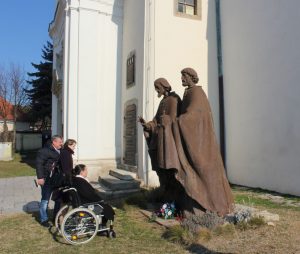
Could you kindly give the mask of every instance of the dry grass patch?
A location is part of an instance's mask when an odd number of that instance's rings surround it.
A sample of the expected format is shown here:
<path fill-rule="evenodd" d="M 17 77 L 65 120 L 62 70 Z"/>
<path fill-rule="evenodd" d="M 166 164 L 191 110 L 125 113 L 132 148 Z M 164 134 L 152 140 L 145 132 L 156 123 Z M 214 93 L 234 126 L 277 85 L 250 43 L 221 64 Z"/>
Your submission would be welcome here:
<path fill-rule="evenodd" d="M 232 224 L 228 224 L 229 223 L 219 226 L 213 231 L 215 237 L 216 236 L 231 237 L 235 235 L 236 233 L 236 229 L 234 225 Z"/>
<path fill-rule="evenodd" d="M 199 238 L 196 240 L 203 242 L 203 241 L 206 242 L 212 239 L 213 235 L 212 237 L 212 233 L 211 230 L 210 230 L 206 228 L 201 228 L 203 229 L 200 229 L 196 237 Z"/>

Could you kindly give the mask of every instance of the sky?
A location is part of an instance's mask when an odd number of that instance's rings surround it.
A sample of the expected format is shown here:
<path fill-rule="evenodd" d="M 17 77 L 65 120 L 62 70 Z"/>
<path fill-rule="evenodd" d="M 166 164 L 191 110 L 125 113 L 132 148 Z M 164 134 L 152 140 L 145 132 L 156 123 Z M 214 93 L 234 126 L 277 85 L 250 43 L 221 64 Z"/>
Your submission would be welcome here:
<path fill-rule="evenodd" d="M 55 0 L 2 0 L 0 7 L 0 65 L 9 66 L 10 63 L 19 64 L 27 72 L 31 72 L 36 70 L 31 66 L 31 62 L 38 63 L 43 59 L 41 57 L 43 45 L 45 45 L 48 40 L 52 41 L 48 34 L 48 28 L 49 24 L 53 19 L 55 11 Z"/>

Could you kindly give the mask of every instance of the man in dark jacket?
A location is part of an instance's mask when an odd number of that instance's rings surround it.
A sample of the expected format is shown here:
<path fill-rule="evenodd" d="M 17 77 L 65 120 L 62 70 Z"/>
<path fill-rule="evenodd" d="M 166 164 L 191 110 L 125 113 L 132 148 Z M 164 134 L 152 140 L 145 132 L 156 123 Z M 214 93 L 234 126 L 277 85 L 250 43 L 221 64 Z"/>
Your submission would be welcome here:
<path fill-rule="evenodd" d="M 60 150 L 62 146 L 62 137 L 57 135 L 56 135 L 51 138 L 51 144 L 40 149 L 37 154 L 36 162 L 37 184 L 41 186 L 41 192 L 40 215 L 40 219 L 41 225 L 46 226 L 44 227 L 49 227 L 47 211 L 49 201 L 51 194 L 53 190 L 49 182 L 49 177 L 51 172 L 54 168 L 60 157 Z M 59 202 L 55 202 L 54 211 L 54 216 L 58 212 L 59 208 Z"/>

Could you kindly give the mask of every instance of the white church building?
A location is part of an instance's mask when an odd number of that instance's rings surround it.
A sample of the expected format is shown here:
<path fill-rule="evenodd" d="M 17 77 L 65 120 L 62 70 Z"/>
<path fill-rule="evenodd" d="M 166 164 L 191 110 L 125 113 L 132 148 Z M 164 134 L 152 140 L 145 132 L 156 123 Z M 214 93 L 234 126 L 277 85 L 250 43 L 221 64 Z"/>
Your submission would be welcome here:
<path fill-rule="evenodd" d="M 300 31 L 298 27 L 300 20 L 300 0 L 251 0 L 84 0 L 57 0 L 54 18 L 49 27 L 49 32 L 54 44 L 54 55 L 52 111 L 52 134 L 61 134 L 65 139 L 72 138 L 77 140 L 76 160 L 89 166 L 91 177 L 95 179 L 120 165 L 129 170 L 134 170 L 146 185 L 156 185 L 158 181 L 156 174 L 152 170 L 142 129 L 137 122 L 137 116 L 142 116 L 147 120 L 152 120 L 159 103 L 153 84 L 155 79 L 163 77 L 169 81 L 174 91 L 182 97 L 184 89 L 181 85 L 181 70 L 186 67 L 192 67 L 197 71 L 200 79 L 199 83 L 206 92 L 212 107 L 215 129 L 226 164 L 228 178 L 231 183 L 267 189 L 290 194 L 300 195 L 300 50 Z"/>

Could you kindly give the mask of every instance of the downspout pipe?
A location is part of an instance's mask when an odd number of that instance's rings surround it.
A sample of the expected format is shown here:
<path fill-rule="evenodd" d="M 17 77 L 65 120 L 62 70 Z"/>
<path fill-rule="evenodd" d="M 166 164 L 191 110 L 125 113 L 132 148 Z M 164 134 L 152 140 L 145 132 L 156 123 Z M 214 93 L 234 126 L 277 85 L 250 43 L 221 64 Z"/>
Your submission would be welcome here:
<path fill-rule="evenodd" d="M 226 171 L 226 147 L 225 126 L 225 116 L 224 95 L 223 74 L 222 49 L 222 45 L 221 28 L 221 21 L 220 4 L 220 0 L 215 0 L 216 16 L 216 21 L 217 43 L 217 47 L 218 69 L 218 76 L 219 98 L 219 110 L 220 132 L 220 149 Z"/>

